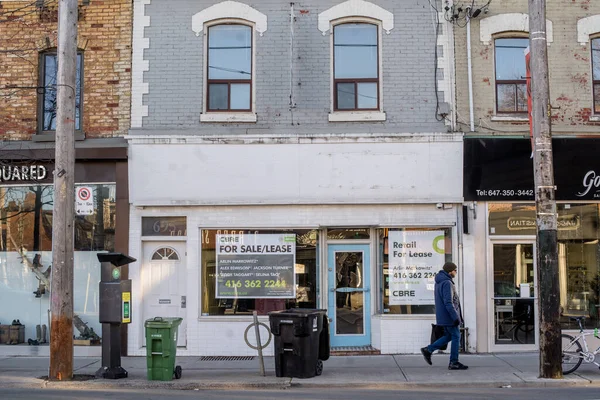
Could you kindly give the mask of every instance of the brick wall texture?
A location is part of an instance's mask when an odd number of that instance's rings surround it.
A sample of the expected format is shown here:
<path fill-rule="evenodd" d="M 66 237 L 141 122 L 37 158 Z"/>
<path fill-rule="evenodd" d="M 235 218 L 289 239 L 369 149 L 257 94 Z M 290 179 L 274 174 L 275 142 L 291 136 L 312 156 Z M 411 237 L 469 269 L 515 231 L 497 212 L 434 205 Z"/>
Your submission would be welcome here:
<path fill-rule="evenodd" d="M 554 135 L 597 134 L 600 130 L 600 123 L 589 120 L 593 115 L 591 56 L 591 42 L 584 45 L 579 44 L 577 38 L 577 20 L 594 15 L 600 14 L 600 2 L 587 0 L 547 0 L 547 19 L 553 22 L 553 41 L 548 48 L 550 89 L 550 100 L 553 107 L 552 114 L 552 131 Z M 476 19 L 472 20 L 471 33 L 475 127 L 477 135 L 498 135 L 529 136 L 529 122 L 502 121 L 493 121 L 496 114 L 495 96 L 494 35 L 490 45 L 486 45 L 480 41 L 480 22 L 483 18 L 506 13 L 528 13 L 528 0 L 503 0 L 491 2 L 488 14 L 483 13 Z M 469 131 L 469 99 L 467 65 L 467 33 L 466 28 L 455 27 L 456 79 L 456 100 L 458 111 L 458 130 Z M 497 34 L 503 37 L 529 37 L 525 32 L 504 32 Z M 463 6 L 472 4 L 470 0 L 454 2 Z M 487 3 L 481 0 L 476 3 L 480 6 Z M 599 25 L 596 33 L 600 33 Z"/>
<path fill-rule="evenodd" d="M 125 134 L 129 128 L 131 97 L 131 68 L 132 0 L 90 0 L 88 6 L 79 1 L 78 48 L 83 51 L 84 67 L 84 81 L 83 130 L 87 138 L 113 137 Z M 58 0 L 46 0 L 43 8 L 36 8 L 34 1 L 0 2 L 0 70 L 0 140 L 29 140 L 37 131 L 37 94 L 35 88 L 39 81 L 38 73 L 40 52 L 56 47 Z M 27 87 L 27 89 L 16 89 L 11 87 Z"/>
<path fill-rule="evenodd" d="M 200 116 L 203 108 L 204 30 L 198 38 L 192 30 L 192 15 L 219 2 L 206 0 L 153 0 L 145 8 L 145 15 L 150 16 L 150 26 L 145 29 L 145 36 L 151 42 L 143 57 L 149 61 L 149 69 L 144 75 L 144 82 L 149 83 L 149 93 L 144 96 L 143 104 L 149 106 L 148 115 L 143 120 L 143 129 L 185 129 L 205 133 L 242 133 L 276 128 L 278 132 L 300 133 L 337 132 L 359 133 L 380 132 L 446 132 L 444 122 L 436 121 L 436 106 L 434 76 L 434 52 L 436 48 L 434 13 L 427 0 L 398 1 L 394 0 L 371 0 L 377 5 L 394 14 L 394 27 L 389 34 L 382 34 L 383 68 L 383 110 L 387 115 L 386 122 L 328 123 L 328 116 L 331 106 L 331 30 L 325 36 L 318 29 L 318 14 L 342 2 L 338 0 L 304 0 L 294 4 L 293 40 L 291 39 L 290 2 L 279 0 L 255 0 L 248 4 L 268 17 L 268 28 L 262 37 L 256 34 L 256 110 L 258 121 L 252 124 L 230 124 L 200 123 Z M 294 108 L 290 110 L 290 71 L 294 74 L 292 80 Z M 445 72 L 440 70 L 439 80 Z"/>

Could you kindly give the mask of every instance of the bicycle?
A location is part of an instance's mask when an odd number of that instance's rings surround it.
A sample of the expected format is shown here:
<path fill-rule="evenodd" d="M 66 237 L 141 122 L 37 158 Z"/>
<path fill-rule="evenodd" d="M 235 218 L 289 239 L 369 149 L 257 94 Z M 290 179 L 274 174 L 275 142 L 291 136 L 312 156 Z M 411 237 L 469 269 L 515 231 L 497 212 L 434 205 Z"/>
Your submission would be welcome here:
<path fill-rule="evenodd" d="M 584 331 L 582 321 L 586 318 L 583 316 L 579 317 L 570 317 L 571 320 L 577 321 L 581 332 L 576 337 L 566 334 L 561 334 L 562 360 L 562 367 L 563 375 L 569 374 L 577 370 L 583 361 L 594 364 L 600 368 L 600 364 L 596 360 L 596 356 L 600 351 L 600 345 L 595 351 L 591 352 L 588 347 L 586 339 L 586 336 L 594 335 L 598 339 L 598 329 L 596 329 L 592 332 L 585 333 Z M 580 341 L 584 344 L 582 349 Z"/>

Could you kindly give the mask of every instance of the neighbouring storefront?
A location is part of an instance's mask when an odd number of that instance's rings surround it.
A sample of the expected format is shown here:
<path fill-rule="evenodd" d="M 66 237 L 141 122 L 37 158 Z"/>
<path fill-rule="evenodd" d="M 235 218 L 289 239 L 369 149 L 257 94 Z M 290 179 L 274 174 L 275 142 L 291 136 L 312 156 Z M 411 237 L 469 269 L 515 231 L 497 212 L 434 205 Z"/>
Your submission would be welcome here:
<path fill-rule="evenodd" d="M 385 353 L 415 353 L 428 340 L 434 319 L 433 279 L 445 261 L 460 262 L 459 242 L 462 198 L 462 137 L 451 135 L 440 137 L 436 141 L 381 138 L 358 143 L 348 139 L 327 137 L 320 142 L 300 144 L 293 138 L 244 139 L 244 143 L 219 143 L 208 137 L 187 138 L 184 146 L 175 138 L 130 135 L 131 255 L 139 260 L 130 266 L 135 294 L 133 306 L 140 311 L 133 319 L 129 339 L 129 354 L 145 354 L 143 320 L 155 316 L 182 316 L 184 321 L 180 329 L 178 355 L 251 355 L 256 353 L 244 343 L 244 333 L 256 310 L 261 321 L 266 322 L 268 312 L 290 308 L 325 308 L 331 321 L 331 347 L 343 349 L 349 347 Z"/>
<path fill-rule="evenodd" d="M 465 165 L 464 191 L 473 238 L 464 253 L 472 257 L 470 261 L 476 266 L 476 292 L 482 304 L 477 311 L 478 320 L 485 321 L 486 329 L 479 330 L 478 351 L 512 351 L 522 349 L 535 349 L 538 345 L 538 279 L 536 267 L 536 215 L 534 199 L 533 166 L 530 141 L 526 139 L 465 139 Z M 600 181 L 597 151 L 600 147 L 600 139 L 573 138 L 569 139 L 553 139 L 554 171 L 558 216 L 558 248 L 561 324 L 563 330 L 576 329 L 577 325 L 570 317 L 584 316 L 586 328 L 598 327 L 600 315 Z"/>
<path fill-rule="evenodd" d="M 32 344 L 40 346 L 37 354 L 47 354 L 49 346 L 44 346 L 50 335 L 50 309 L 49 300 L 52 265 L 52 253 L 54 150 L 51 146 L 37 143 L 7 144 L 2 149 L 2 163 L 0 170 L 0 302 L 0 325 L 10 325 L 17 319 L 24 327 L 24 345 L 28 347 L 28 339 L 33 340 Z M 73 205 L 76 211 L 74 229 L 74 336 L 86 345 L 100 344 L 97 338 L 102 336 L 101 325 L 98 321 L 98 283 L 100 279 L 100 265 L 96 256 L 98 252 L 128 251 L 127 149 L 125 140 L 110 139 L 105 141 L 78 142 L 76 151 L 75 184 L 80 200 Z M 13 354 L 27 354 L 18 346 L 13 346 Z M 100 355 L 100 346 L 95 353 L 87 346 L 85 354 Z"/>

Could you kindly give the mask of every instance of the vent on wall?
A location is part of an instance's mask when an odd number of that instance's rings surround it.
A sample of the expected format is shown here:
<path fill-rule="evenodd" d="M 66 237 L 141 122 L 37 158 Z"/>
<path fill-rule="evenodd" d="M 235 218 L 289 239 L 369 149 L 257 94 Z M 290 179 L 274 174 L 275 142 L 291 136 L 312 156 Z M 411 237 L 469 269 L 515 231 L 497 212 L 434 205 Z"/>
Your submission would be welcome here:
<path fill-rule="evenodd" d="M 201 358 L 200 356 L 200 361 L 250 361 L 254 360 L 254 356 L 202 356 Z"/>

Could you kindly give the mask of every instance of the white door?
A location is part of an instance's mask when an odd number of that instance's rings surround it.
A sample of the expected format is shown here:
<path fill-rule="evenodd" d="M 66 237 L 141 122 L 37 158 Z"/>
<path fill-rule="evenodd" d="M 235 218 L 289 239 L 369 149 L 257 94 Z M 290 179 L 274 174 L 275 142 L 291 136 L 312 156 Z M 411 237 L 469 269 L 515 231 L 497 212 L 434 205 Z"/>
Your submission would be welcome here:
<path fill-rule="evenodd" d="M 183 318 L 178 334 L 178 346 L 186 346 L 186 328 L 187 324 L 186 305 L 186 277 L 185 242 L 145 242 L 143 248 L 144 261 L 142 268 L 143 302 L 143 320 L 158 317 L 179 317 Z"/>

